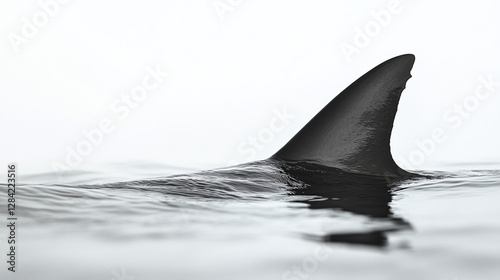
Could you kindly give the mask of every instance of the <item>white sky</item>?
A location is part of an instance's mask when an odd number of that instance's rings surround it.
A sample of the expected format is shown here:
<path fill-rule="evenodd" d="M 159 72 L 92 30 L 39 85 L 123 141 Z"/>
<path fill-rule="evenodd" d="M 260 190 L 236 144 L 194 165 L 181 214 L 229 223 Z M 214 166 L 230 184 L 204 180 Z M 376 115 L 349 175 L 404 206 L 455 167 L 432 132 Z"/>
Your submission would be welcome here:
<path fill-rule="evenodd" d="M 51 172 L 53 162 L 65 163 L 68 147 L 74 148 L 85 139 L 82 130 L 97 129 L 102 119 L 111 119 L 113 128 L 74 169 L 99 169 L 100 165 L 119 162 L 159 163 L 194 168 L 210 168 L 265 158 L 273 154 L 339 92 L 368 70 L 387 59 L 405 53 L 414 53 L 418 58 L 402 98 L 392 138 L 393 155 L 403 167 L 407 167 L 411 153 L 419 147 L 414 142 L 429 137 L 434 129 L 442 128 L 446 136 L 416 169 L 431 169 L 444 162 L 457 163 L 500 162 L 500 112 L 500 84 L 490 96 L 479 101 L 475 109 L 455 128 L 442 117 L 448 109 L 471 98 L 482 77 L 491 76 L 500 83 L 500 2 L 479 0 L 470 2 L 444 1 L 396 1 L 397 11 L 383 24 L 372 24 L 378 14 L 394 1 L 227 1 L 85 1 L 73 0 L 52 11 L 47 24 L 27 33 L 33 38 L 22 37 L 22 29 L 37 16 L 42 20 L 44 12 L 38 1 L 0 1 L 0 93 L 1 119 L 0 158 L 2 166 L 15 160 L 25 172 Z M 145 68 L 158 66 L 170 75 L 125 117 L 112 110 L 112 102 L 120 102 L 120 95 L 128 95 L 148 74 Z M 375 34 L 348 60 L 341 50 L 340 44 L 353 44 L 357 28 L 364 31 L 368 26 Z M 269 134 L 270 123 L 283 108 L 294 117 Z M 232 9 L 219 15 L 213 4 L 233 3 Z M 260 134 L 267 143 L 258 140 L 259 151 L 246 140 Z M 24 39 L 17 53 L 11 42 L 13 34 Z"/>

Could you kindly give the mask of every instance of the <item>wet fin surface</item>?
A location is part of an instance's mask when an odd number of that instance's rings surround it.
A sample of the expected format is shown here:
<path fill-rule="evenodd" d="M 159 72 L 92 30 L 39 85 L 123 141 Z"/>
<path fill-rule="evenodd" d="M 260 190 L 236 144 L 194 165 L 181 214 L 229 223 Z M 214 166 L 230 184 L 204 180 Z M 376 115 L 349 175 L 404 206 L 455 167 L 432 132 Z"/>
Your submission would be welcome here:
<path fill-rule="evenodd" d="M 411 77 L 410 72 L 414 63 L 415 57 L 411 54 L 406 54 L 388 60 L 375 67 L 346 88 L 326 106 L 279 151 L 270 158 L 293 161 L 303 161 L 341 169 L 363 174 L 399 177 L 405 176 L 410 174 L 397 166 L 393 159 L 390 149 L 390 140 L 393 124 L 401 94 L 405 87 L 407 80 Z"/>

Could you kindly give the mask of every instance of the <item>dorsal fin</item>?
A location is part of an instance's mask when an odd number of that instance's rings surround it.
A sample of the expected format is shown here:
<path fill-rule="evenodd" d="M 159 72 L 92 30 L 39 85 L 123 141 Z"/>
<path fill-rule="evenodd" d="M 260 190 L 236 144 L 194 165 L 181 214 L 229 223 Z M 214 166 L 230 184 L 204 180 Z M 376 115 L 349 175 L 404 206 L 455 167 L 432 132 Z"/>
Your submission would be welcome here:
<path fill-rule="evenodd" d="M 401 94 L 405 87 L 407 80 L 411 77 L 410 72 L 414 63 L 415 57 L 411 54 L 406 54 L 387 60 L 374 68 L 350 85 L 337 96 L 325 107 L 281 149 L 271 158 L 295 161 L 305 161 L 341 169 L 352 172 L 365 174 L 387 176 L 404 176 L 410 174 L 397 166 L 392 157 L 390 150 L 390 140 L 393 124 Z"/>

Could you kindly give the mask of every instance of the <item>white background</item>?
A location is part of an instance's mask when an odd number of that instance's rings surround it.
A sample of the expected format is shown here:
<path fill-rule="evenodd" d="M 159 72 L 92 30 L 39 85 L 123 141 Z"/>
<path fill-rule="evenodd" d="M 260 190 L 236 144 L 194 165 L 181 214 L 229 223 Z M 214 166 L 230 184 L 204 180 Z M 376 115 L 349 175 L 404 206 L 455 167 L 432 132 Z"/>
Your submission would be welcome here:
<path fill-rule="evenodd" d="M 53 172 L 54 161 L 64 165 L 69 149 L 86 140 L 81 131 L 98 128 L 100 120 L 110 118 L 116 127 L 76 165 L 75 169 L 98 169 L 101 165 L 113 163 L 156 163 L 193 168 L 211 168 L 266 158 L 273 154 L 339 92 L 364 73 L 385 60 L 404 53 L 416 54 L 416 62 L 399 107 L 391 144 L 394 157 L 402 167 L 407 167 L 411 153 L 419 149 L 416 142 L 429 137 L 434 129 L 443 128 L 447 139 L 435 147 L 415 169 L 431 169 L 446 163 L 486 164 L 500 162 L 500 88 L 484 101 L 455 130 L 443 117 L 446 111 L 473 95 L 481 77 L 491 76 L 500 82 L 500 3 L 493 1 L 394 1 L 319 1 L 84 1 L 74 0 L 58 6 L 49 19 L 27 38 L 22 33 L 27 21 L 33 22 L 35 16 L 45 12 L 38 1 L 0 1 L 0 99 L 1 113 L 0 164 L 17 161 L 25 172 Z M 126 95 L 147 76 L 146 68 L 157 66 L 171 74 L 122 121 L 112 109 L 112 103 Z M 241 151 L 240 146 L 249 149 L 248 139 L 267 130 L 277 111 L 285 110 L 294 116 L 280 131 L 273 131 L 273 137 L 267 138 L 255 155 Z M 347 44 L 354 46 L 357 29 L 365 33 L 366 28 L 372 28 L 368 41 L 348 58 L 340 47 Z M 383 24 L 376 21 L 382 10 L 391 15 Z M 17 47 L 12 42 L 13 35 L 27 39 Z M 388 5 L 397 5 L 397 12 L 388 11 Z"/>

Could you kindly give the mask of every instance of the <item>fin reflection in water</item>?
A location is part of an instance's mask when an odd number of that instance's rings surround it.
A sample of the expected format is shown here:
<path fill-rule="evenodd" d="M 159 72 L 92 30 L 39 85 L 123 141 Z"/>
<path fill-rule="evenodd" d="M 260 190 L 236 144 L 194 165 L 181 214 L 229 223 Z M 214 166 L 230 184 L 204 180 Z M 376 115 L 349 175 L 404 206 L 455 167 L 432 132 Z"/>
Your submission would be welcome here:
<path fill-rule="evenodd" d="M 289 195 L 301 197 L 293 201 L 307 204 L 310 209 L 324 209 L 339 210 L 367 217 L 374 220 L 385 220 L 391 224 L 389 228 L 371 230 L 364 232 L 353 232 L 331 233 L 320 236 L 307 235 L 306 237 L 317 241 L 383 247 L 387 245 L 387 233 L 395 231 L 411 229 L 411 225 L 404 219 L 394 216 L 390 206 L 393 197 L 392 190 L 402 180 L 379 176 L 347 173 L 339 169 L 308 163 L 283 163 L 282 168 L 292 178 L 303 183 L 303 188 L 293 187 Z M 311 199 L 304 199 L 304 196 L 311 196 Z"/>

